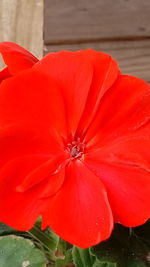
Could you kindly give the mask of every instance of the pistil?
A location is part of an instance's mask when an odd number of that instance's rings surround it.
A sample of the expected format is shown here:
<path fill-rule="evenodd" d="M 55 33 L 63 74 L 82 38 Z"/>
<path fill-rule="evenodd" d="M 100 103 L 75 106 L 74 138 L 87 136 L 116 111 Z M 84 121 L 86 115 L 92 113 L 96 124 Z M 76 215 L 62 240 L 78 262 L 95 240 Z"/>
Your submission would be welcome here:
<path fill-rule="evenodd" d="M 71 142 L 72 143 L 67 144 L 67 149 L 70 153 L 72 158 L 78 158 L 82 156 L 84 154 L 85 144 L 83 144 L 80 140 L 80 138 L 76 138 L 78 139 Z"/>

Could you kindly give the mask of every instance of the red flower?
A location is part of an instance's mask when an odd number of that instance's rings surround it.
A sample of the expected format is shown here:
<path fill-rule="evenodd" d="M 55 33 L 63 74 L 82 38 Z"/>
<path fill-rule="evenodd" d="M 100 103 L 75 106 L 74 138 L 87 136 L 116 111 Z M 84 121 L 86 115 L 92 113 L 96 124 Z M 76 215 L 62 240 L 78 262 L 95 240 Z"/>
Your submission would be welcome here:
<path fill-rule="evenodd" d="M 0 50 L 8 68 L 0 73 L 1 84 L 0 89 L 0 220 L 19 230 L 27 230 L 31 228 L 39 215 L 43 218 L 43 229 L 49 226 L 60 236 L 71 243 L 83 248 L 94 245 L 110 236 L 115 221 L 127 226 L 136 226 L 142 224 L 149 218 L 150 210 L 150 86 L 145 82 L 137 78 L 120 74 L 116 62 L 108 55 L 91 50 L 72 52 L 61 52 L 49 54 L 39 61 L 21 47 L 11 43 L 0 43 Z"/>

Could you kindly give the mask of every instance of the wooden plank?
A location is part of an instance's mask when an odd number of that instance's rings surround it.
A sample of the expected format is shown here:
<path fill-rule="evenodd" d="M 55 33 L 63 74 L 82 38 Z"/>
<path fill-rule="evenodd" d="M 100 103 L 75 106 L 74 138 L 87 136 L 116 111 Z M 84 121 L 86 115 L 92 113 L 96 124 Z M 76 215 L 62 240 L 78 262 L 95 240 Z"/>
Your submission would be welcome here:
<path fill-rule="evenodd" d="M 44 10 L 45 18 L 44 29 L 45 35 L 44 39 L 46 44 L 54 44 L 81 41 L 97 40 L 101 40 L 126 38 L 130 39 L 131 38 L 150 37 L 150 0 L 143 0 L 145 1 L 137 0 L 85 0 L 45 0 L 45 12 Z"/>
<path fill-rule="evenodd" d="M 17 43 L 23 46 L 34 54 L 41 59 L 43 52 L 43 0 L 0 0 L 0 41 L 12 41 Z M 2 62 L 1 65 L 2 68 Z"/>
<path fill-rule="evenodd" d="M 150 40 L 144 40 L 139 41 L 128 41 L 110 42 L 88 43 L 81 44 L 67 45 L 58 45 L 45 46 L 44 50 L 45 54 L 49 52 L 63 50 L 71 50 L 71 51 L 90 48 L 100 51 L 102 51 L 112 55 L 116 60 L 118 60 L 121 70 L 124 74 L 128 74 L 136 76 L 141 78 L 147 81 L 150 81 Z"/>

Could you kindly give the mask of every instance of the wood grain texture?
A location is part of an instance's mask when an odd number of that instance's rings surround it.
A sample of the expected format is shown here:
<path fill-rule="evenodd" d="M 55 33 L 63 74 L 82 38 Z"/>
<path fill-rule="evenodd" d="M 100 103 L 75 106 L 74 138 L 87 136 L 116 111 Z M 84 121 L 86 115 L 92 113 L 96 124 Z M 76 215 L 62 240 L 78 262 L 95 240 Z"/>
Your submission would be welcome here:
<path fill-rule="evenodd" d="M 35 55 L 41 59 L 43 52 L 43 0 L 0 0 L 0 41 L 12 41 L 17 43 L 23 46 L 30 51 Z M 2 68 L 2 63 L 0 60 L 0 62 Z"/>
<path fill-rule="evenodd" d="M 57 45 L 45 46 L 44 50 L 45 54 L 49 52 L 63 50 L 73 50 L 71 51 L 90 48 L 105 52 L 112 55 L 116 60 L 118 60 L 121 71 L 125 74 L 133 75 L 141 78 L 145 80 L 150 82 L 150 40 L 142 40 L 140 41 L 130 41 L 106 42 L 92 43 L 88 43 L 69 45 Z"/>
<path fill-rule="evenodd" d="M 55 44 L 81 41 L 96 40 L 103 40 L 127 38 L 130 39 L 144 37 L 150 37 L 150 0 L 143 0 L 145 1 L 137 0 L 85 0 L 45 0 L 45 12 L 44 10 L 45 18 L 44 31 L 45 33 L 44 38 L 46 44 Z"/>

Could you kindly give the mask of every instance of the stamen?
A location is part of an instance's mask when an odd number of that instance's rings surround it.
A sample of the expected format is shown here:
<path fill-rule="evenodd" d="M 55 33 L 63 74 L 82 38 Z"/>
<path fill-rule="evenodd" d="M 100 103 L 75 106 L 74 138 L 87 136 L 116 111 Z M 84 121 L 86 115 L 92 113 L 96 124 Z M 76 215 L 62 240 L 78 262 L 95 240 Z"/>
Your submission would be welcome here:
<path fill-rule="evenodd" d="M 68 149 L 72 157 L 75 158 L 81 157 L 84 153 L 85 144 L 81 143 L 80 138 L 77 138 L 77 140 L 73 141 L 67 145 L 67 149 Z"/>

